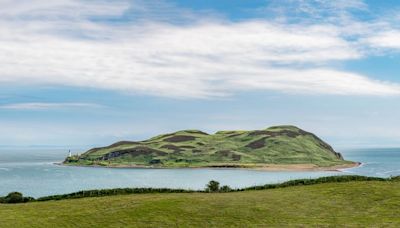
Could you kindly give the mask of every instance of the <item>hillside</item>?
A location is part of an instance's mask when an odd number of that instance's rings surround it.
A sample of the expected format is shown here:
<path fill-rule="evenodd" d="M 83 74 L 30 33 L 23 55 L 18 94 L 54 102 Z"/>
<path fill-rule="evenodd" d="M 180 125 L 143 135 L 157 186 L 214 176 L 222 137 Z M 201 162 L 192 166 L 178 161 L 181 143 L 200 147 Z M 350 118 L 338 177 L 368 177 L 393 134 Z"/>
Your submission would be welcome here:
<path fill-rule="evenodd" d="M 245 131 L 220 131 L 214 134 L 209 134 L 196 130 L 186 130 L 173 133 L 160 135 L 144 141 L 133 142 L 129 141 L 122 141 L 106 147 L 92 149 L 80 155 L 76 155 L 66 158 L 63 164 L 72 165 L 90 165 L 136 167 L 267 167 L 279 169 L 287 167 L 298 168 L 311 168 L 354 165 L 354 163 L 344 160 L 341 154 L 334 151 L 332 147 L 313 134 L 293 126 L 275 126 L 263 130 Z"/>
<path fill-rule="evenodd" d="M 227 193 L 185 193 L 139 194 L 88 198 L 57 201 L 37 202 L 12 205 L 0 204 L 1 227 L 147 227 L 400 227 L 400 218 L 398 214 L 400 198 L 400 182 L 396 181 L 369 181 L 363 182 L 333 183 L 265 190 Z"/>

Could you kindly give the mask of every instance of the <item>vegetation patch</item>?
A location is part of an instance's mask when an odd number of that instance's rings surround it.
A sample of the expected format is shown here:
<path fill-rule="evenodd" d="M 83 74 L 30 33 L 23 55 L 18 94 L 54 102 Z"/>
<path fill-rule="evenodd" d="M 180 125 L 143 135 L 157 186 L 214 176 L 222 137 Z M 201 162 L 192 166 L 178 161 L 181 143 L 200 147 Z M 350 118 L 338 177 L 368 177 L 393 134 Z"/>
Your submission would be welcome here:
<path fill-rule="evenodd" d="M 34 201 L 36 200 L 32 197 L 24 197 L 22 193 L 16 192 L 12 192 L 7 195 L 8 196 L 3 197 L 0 197 L 0 203 L 14 204 L 17 203 L 25 203 L 29 202 Z"/>
<path fill-rule="evenodd" d="M 126 155 L 135 156 L 153 154 L 159 156 L 166 155 L 167 153 L 162 151 L 142 146 L 141 146 L 130 149 L 127 149 L 108 153 L 103 156 L 102 156 L 97 160 L 108 160 Z"/>
<path fill-rule="evenodd" d="M 172 144 L 167 144 L 160 147 L 162 149 L 167 149 L 171 150 L 175 152 L 179 152 L 183 150 L 182 148 Z"/>
<path fill-rule="evenodd" d="M 265 139 L 267 138 L 263 138 L 256 140 L 246 145 L 246 147 L 253 149 L 258 149 L 264 147 L 266 144 Z"/>
<path fill-rule="evenodd" d="M 196 139 L 196 137 L 192 136 L 178 135 L 177 136 L 173 136 L 165 139 L 162 141 L 171 142 L 180 142 L 191 141 Z"/>

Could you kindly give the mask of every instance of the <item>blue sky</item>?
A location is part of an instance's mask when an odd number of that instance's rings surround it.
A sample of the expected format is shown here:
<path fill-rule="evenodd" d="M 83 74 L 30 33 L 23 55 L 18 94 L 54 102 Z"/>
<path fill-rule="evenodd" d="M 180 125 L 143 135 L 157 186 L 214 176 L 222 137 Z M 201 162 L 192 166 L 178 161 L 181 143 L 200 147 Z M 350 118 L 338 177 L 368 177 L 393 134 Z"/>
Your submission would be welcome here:
<path fill-rule="evenodd" d="M 198 129 L 210 132 L 226 129 L 262 129 L 272 125 L 293 124 L 315 133 L 336 147 L 371 147 L 400 146 L 400 81 L 399 74 L 400 52 L 400 5 L 399 1 L 323 0 L 187 1 L 141 1 L 131 0 L 109 1 L 60 0 L 51 2 L 38 0 L 0 1 L 0 146 L 58 145 L 70 147 L 104 145 L 120 140 L 140 140 L 156 134 L 183 129 Z"/>

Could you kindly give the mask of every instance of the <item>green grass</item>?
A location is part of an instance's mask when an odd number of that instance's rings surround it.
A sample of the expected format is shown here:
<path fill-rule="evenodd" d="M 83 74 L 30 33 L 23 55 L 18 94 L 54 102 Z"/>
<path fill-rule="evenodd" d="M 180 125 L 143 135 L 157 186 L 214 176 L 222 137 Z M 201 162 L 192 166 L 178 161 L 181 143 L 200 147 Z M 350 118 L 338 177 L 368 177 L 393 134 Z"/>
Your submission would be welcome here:
<path fill-rule="evenodd" d="M 264 190 L 224 193 L 185 193 L 143 194 L 86 198 L 57 201 L 36 202 L 23 204 L 0 204 L 0 227 L 7 227 L 311 227 L 400 227 L 400 217 L 398 213 L 400 207 L 400 181 L 358 181 L 357 182 L 331 183 Z"/>
<path fill-rule="evenodd" d="M 76 165 L 130 166 L 167 167 L 173 168 L 178 167 L 202 167 L 219 166 L 258 167 L 268 164 L 312 164 L 323 167 L 352 163 L 343 159 L 340 154 L 336 153 L 333 148 L 313 134 L 302 130 L 294 126 L 275 126 L 263 130 L 247 131 L 221 131 L 210 135 L 197 130 L 188 130 L 156 136 L 148 140 L 137 142 L 121 142 L 105 147 L 92 149 L 78 156 L 74 156 L 66 159 L 65 164 Z M 168 141 L 174 137 L 190 137 L 186 140 L 176 141 Z M 118 155 L 109 157 L 114 153 L 119 153 Z"/>

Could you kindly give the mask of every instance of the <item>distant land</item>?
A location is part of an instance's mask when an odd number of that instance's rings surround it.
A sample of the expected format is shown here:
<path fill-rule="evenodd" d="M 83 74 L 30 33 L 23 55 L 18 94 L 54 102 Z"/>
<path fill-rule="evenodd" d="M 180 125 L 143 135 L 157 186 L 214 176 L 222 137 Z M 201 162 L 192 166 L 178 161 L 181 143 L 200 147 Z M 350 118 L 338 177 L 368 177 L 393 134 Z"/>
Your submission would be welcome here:
<path fill-rule="evenodd" d="M 214 134 L 210 134 L 197 130 L 184 130 L 173 133 L 160 135 L 144 141 L 121 141 L 106 147 L 94 148 L 82 154 L 68 156 L 63 163 L 65 165 L 146 168 L 203 168 L 207 167 L 224 168 L 254 168 L 268 170 L 335 170 L 357 166 L 359 163 L 344 160 L 343 156 L 337 152 L 328 144 L 313 134 L 294 126 L 287 125 L 283 126 L 276 126 L 261 130 L 245 131 L 219 131 Z"/>

